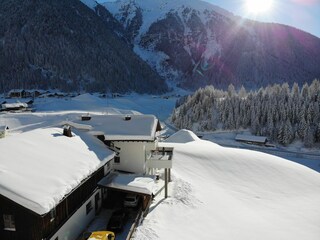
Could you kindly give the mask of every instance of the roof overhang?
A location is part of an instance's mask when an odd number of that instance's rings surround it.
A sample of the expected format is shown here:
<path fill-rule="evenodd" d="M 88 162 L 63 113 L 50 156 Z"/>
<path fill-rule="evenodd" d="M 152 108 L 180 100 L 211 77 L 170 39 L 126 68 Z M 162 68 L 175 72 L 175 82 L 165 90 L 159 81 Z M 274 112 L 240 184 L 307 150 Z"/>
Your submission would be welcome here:
<path fill-rule="evenodd" d="M 153 194 L 152 189 L 153 181 L 150 177 L 132 174 L 111 173 L 105 177 L 98 182 L 98 186 L 118 191 L 129 193 L 134 193 L 136 194 L 149 196 Z M 144 180 L 142 181 L 138 182 L 140 181 L 138 180 Z"/>

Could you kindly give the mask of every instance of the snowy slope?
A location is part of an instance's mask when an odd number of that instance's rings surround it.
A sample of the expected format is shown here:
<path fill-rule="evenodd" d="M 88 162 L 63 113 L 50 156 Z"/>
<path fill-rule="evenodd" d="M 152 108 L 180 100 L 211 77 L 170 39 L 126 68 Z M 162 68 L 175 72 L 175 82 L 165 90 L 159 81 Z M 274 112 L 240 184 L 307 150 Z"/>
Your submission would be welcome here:
<path fill-rule="evenodd" d="M 184 32 L 184 37 L 186 41 L 193 33 L 194 29 L 190 28 L 189 23 L 193 13 L 189 11 L 186 15 L 186 10 L 196 9 L 196 12 L 199 16 L 203 26 L 208 25 L 210 22 L 212 12 L 216 13 L 226 21 L 226 19 L 237 19 L 232 13 L 210 3 L 198 0 L 178 0 L 174 1 L 166 0 L 137 0 L 129 2 L 125 0 L 119 0 L 117 1 L 107 2 L 103 4 L 113 15 L 129 32 L 133 31 L 134 38 L 132 39 L 134 47 L 134 51 L 151 66 L 156 69 L 158 73 L 167 79 L 175 79 L 180 78 L 182 73 L 181 70 L 166 66 L 165 62 L 173 57 L 169 55 L 164 51 L 160 51 L 155 49 L 158 41 L 156 40 L 147 47 L 141 43 L 150 37 L 156 37 L 154 33 L 150 33 L 150 27 L 159 21 L 167 18 L 169 13 L 176 13 L 182 21 Z M 206 65 L 206 61 L 215 55 L 219 55 L 221 51 L 221 47 L 216 41 L 214 36 L 215 34 L 209 31 L 205 34 L 208 41 L 205 45 L 205 50 L 202 55 L 205 60 L 202 64 Z M 194 58 L 192 52 L 196 46 L 197 47 L 204 44 L 199 42 L 191 46 L 189 45 L 183 46 L 184 50 L 190 55 L 188 57 Z M 199 63 L 194 62 L 195 67 L 199 65 Z"/>
<path fill-rule="evenodd" d="M 274 156 L 248 150 L 242 150 L 222 147 L 214 143 L 194 138 L 192 134 L 188 135 L 183 131 L 184 137 L 179 138 L 179 143 L 162 143 L 175 147 L 173 161 L 173 171 L 174 179 L 169 199 L 164 200 L 158 196 L 147 217 L 138 229 L 136 239 L 191 239 L 195 239 L 239 240 L 268 240 L 273 239 L 278 240 L 282 239 L 299 240 L 303 239 L 318 240 L 320 235 L 320 210 L 319 206 L 320 198 L 320 177 L 319 173 L 302 166 Z M 186 139 L 188 143 L 181 143 L 182 138 Z M 194 141 L 188 142 L 191 137 Z"/>
<path fill-rule="evenodd" d="M 186 8 L 196 9 L 201 12 L 204 19 L 203 11 L 208 10 L 212 10 L 224 16 L 234 18 L 233 14 L 215 5 L 199 0 L 192 0 L 194 1 L 186 0 L 174 0 L 176 1 L 168 0 L 135 0 L 131 2 L 130 8 L 128 12 L 130 13 L 127 17 L 125 25 L 125 28 L 135 16 L 135 12 L 138 8 L 142 9 L 143 21 L 142 25 L 139 30 L 140 35 L 145 34 L 148 30 L 151 24 L 166 17 L 167 14 L 172 11 L 177 11 L 179 12 Z M 103 5 L 116 17 L 121 21 L 121 13 L 124 9 L 123 7 L 128 4 L 128 0 L 119 0 L 110 2 L 106 1 Z"/>

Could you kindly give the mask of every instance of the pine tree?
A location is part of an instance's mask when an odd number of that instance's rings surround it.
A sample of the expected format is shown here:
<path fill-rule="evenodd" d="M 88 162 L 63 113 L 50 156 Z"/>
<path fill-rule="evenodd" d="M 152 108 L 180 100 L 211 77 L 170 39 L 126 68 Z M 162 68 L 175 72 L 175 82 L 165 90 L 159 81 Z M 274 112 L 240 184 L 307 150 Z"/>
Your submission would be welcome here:
<path fill-rule="evenodd" d="M 305 133 L 304 140 L 304 145 L 309 148 L 312 147 L 313 147 L 314 143 L 314 133 L 311 127 L 309 125 Z"/>
<path fill-rule="evenodd" d="M 300 139 L 303 140 L 306 134 L 307 126 L 307 124 L 304 117 L 303 117 L 298 125 L 297 133 Z"/>

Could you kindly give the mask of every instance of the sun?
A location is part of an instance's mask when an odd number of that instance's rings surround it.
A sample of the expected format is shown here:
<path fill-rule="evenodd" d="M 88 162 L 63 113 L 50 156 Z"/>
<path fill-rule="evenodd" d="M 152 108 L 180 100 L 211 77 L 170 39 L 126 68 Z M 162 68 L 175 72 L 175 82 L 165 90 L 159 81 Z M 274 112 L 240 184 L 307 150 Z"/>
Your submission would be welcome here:
<path fill-rule="evenodd" d="M 268 12 L 272 8 L 274 0 L 246 0 L 246 7 L 248 11 L 249 12 L 253 14 L 258 14 Z"/>

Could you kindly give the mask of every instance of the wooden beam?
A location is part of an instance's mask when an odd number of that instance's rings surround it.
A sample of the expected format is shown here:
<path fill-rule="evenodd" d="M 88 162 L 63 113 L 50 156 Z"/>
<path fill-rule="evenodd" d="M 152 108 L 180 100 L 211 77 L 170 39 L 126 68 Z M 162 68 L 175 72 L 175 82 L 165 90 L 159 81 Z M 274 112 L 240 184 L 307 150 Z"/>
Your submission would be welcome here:
<path fill-rule="evenodd" d="M 168 170 L 169 169 L 165 168 L 165 198 L 169 197 L 168 196 Z"/>

